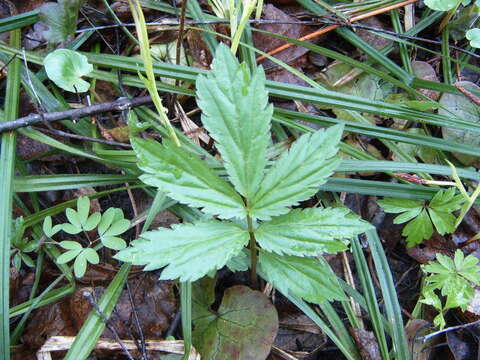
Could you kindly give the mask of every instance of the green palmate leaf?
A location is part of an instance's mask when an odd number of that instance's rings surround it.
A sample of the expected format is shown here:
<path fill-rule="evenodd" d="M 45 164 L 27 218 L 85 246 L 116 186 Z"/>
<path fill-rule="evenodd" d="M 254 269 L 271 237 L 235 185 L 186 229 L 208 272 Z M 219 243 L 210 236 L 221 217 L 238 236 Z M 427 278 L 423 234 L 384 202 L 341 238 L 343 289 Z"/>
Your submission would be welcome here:
<path fill-rule="evenodd" d="M 337 125 L 325 130 L 321 130 L 311 134 L 304 134 L 295 142 L 289 150 L 281 155 L 267 173 L 252 201 L 249 210 L 251 216 L 263 220 L 267 220 L 274 216 L 285 214 L 290 210 L 286 207 L 294 205 L 313 196 L 318 190 L 318 186 L 323 185 L 341 161 L 336 156 L 343 129 L 343 125 Z"/>
<path fill-rule="evenodd" d="M 180 202 L 196 207 L 201 207 L 205 213 L 216 215 L 222 218 L 245 217 L 245 211 L 242 199 L 227 182 L 223 180 L 197 156 L 181 148 L 176 147 L 170 140 L 164 140 L 163 145 L 156 142 L 136 138 L 131 140 L 139 161 L 138 166 L 146 173 L 139 178 L 148 185 L 156 186 L 168 194 L 168 196 Z"/>
<path fill-rule="evenodd" d="M 59 87 L 67 91 L 78 93 L 89 91 L 88 90 L 91 85 L 80 77 L 88 74 L 93 70 L 93 66 L 88 61 L 87 57 L 71 50 L 65 49 L 59 49 L 54 51 L 45 57 L 44 62 L 45 70 L 49 79 L 53 81 Z"/>
<path fill-rule="evenodd" d="M 462 195 L 455 195 L 455 188 L 451 188 L 446 191 L 440 191 L 434 196 L 429 205 L 428 211 L 431 219 L 437 231 L 442 235 L 453 232 L 455 228 L 456 218 L 452 213 L 454 211 L 460 209 L 464 199 Z"/>
<path fill-rule="evenodd" d="M 446 325 L 443 317 L 443 311 L 453 308 L 460 307 L 464 312 L 476 294 L 472 284 L 480 285 L 480 269 L 478 266 L 478 259 L 471 255 L 465 257 L 461 250 L 457 250 L 453 259 L 447 256 L 441 254 L 437 254 L 437 261 L 432 261 L 422 267 L 423 271 L 428 274 L 425 280 L 425 284 L 422 290 L 422 298 L 421 302 L 434 307 L 441 312 L 437 317 L 434 324 L 442 328 Z M 444 306 L 439 296 L 438 291 L 446 300 Z"/>
<path fill-rule="evenodd" d="M 268 104 L 268 94 L 265 88 L 265 74 L 261 67 L 256 68 L 251 75 L 246 63 L 240 65 L 228 47 L 221 43 L 217 48 L 211 71 L 205 76 L 199 76 L 196 83 L 198 100 L 198 104 L 202 111 L 202 122 L 216 142 L 217 147 L 223 158 L 228 175 L 238 192 L 247 199 L 251 199 L 256 192 L 263 177 L 266 160 L 266 150 L 270 140 L 270 128 L 273 106 Z"/>
<path fill-rule="evenodd" d="M 409 247 L 414 246 L 429 238 L 433 235 L 434 227 L 439 234 L 443 235 L 454 231 L 456 218 L 451 212 L 461 209 L 461 205 L 464 200 L 461 194 L 455 195 L 455 188 L 449 188 L 451 189 L 438 191 L 429 203 L 422 200 L 416 200 L 389 198 L 378 200 L 378 204 L 388 213 L 400 213 L 394 220 L 394 224 L 401 224 L 409 221 L 402 231 L 402 235 L 407 237 L 407 244 Z"/>
<path fill-rule="evenodd" d="M 194 281 L 204 276 L 211 271 L 223 267 L 229 259 L 238 254 L 247 243 L 249 239 L 248 232 L 238 225 L 233 223 L 212 220 L 191 224 L 182 224 L 174 225 L 172 229 L 162 228 L 142 234 L 142 238 L 132 242 L 132 246 L 119 252 L 114 258 L 137 265 L 146 265 L 145 271 L 158 269 L 167 266 L 162 272 L 161 279 L 180 279 L 180 281 Z"/>
<path fill-rule="evenodd" d="M 58 0 L 57 3 L 48 2 L 40 7 L 40 17 L 48 26 L 48 30 L 44 31 L 43 36 L 47 39 L 49 43 L 56 43 L 63 42 L 69 39 L 70 36 L 74 35 L 77 25 L 77 19 L 79 10 L 81 6 L 86 0 Z"/>
<path fill-rule="evenodd" d="M 342 251 L 347 249 L 346 240 L 363 232 L 371 228 L 371 225 L 361 219 L 345 208 L 311 208 L 302 210 L 298 209 L 293 210 L 285 215 L 273 218 L 272 221 L 262 223 L 255 231 L 255 238 L 263 249 L 280 254 L 286 254 L 299 256 L 308 255 L 313 256 L 324 252 L 331 253 Z"/>
<path fill-rule="evenodd" d="M 347 300 L 339 284 L 335 275 L 329 267 L 320 263 L 318 259 L 293 256 L 281 256 L 261 250 L 259 258 L 260 272 L 262 276 L 276 288 L 283 293 L 305 299 L 307 301 L 315 303 L 321 303 L 327 300 Z"/>

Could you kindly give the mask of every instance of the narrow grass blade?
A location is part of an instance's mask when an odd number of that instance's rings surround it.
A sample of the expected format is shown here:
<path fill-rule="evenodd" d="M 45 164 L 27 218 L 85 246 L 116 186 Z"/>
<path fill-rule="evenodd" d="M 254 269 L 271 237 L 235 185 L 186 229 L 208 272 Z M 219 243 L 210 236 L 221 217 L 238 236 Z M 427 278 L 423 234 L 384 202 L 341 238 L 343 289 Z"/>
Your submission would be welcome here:
<path fill-rule="evenodd" d="M 361 50 L 377 62 L 389 70 L 393 74 L 407 84 L 410 84 L 413 79 L 413 76 L 409 74 L 399 66 L 365 41 L 352 31 L 349 29 L 341 27 L 335 30 L 342 37 L 353 45 Z M 317 4 L 311 0 L 298 0 L 298 2 L 308 10 L 316 14 L 325 14 L 326 12 Z"/>
<path fill-rule="evenodd" d="M 38 175 L 16 177 L 14 180 L 14 188 L 16 192 L 34 192 L 60 190 L 75 189 L 83 187 L 90 187 L 111 185 L 122 184 L 128 182 L 137 182 L 137 176 L 129 175 L 103 174 L 66 174 L 64 175 L 52 175 L 36 176 Z"/>
<path fill-rule="evenodd" d="M 32 11 L 17 15 L 4 18 L 0 20 L 0 33 L 6 32 L 28 26 L 38 21 L 39 19 L 39 10 Z"/>
<path fill-rule="evenodd" d="M 385 306 L 387 317 L 392 326 L 392 336 L 393 346 L 395 350 L 395 359 L 401 360 L 410 359 L 410 353 L 403 324 L 402 313 L 398 297 L 393 279 L 387 259 L 376 230 L 369 230 L 366 233 L 370 247 L 376 271 L 380 284 Z"/>
<path fill-rule="evenodd" d="M 342 341 L 322 318 L 304 301 L 300 299 L 284 294 L 286 297 L 311 319 L 315 324 L 319 326 L 322 330 L 338 348 L 340 350 L 347 360 L 360 360 L 361 358 L 357 352 L 352 352 L 349 348 L 345 346 L 343 341 Z"/>
<path fill-rule="evenodd" d="M 355 237 L 351 242 L 354 259 L 356 265 L 357 271 L 364 295 L 367 307 L 367 312 L 370 317 L 373 328 L 380 350 L 383 359 L 386 360 L 390 359 L 387 342 L 385 334 L 385 331 L 382 320 L 382 315 L 379 308 L 377 298 L 375 294 L 375 290 L 370 272 L 358 238 Z"/>
<path fill-rule="evenodd" d="M 0 259 L 1 263 L 0 276 L 0 308 L 1 314 L 0 357 L 5 360 L 10 360 L 9 306 L 10 252 L 12 217 L 13 182 L 15 158 L 16 135 L 13 131 L 2 134 L 0 152 L 0 188 L 2 192 L 2 201 L 0 201 Z M 20 77 L 20 59 L 14 58 L 8 66 L 8 74 L 5 101 L 5 108 L 4 121 L 10 121 L 18 118 L 18 111 L 20 87 L 21 82 Z M 10 44 L 15 48 L 19 48 L 21 41 L 21 31 L 15 30 L 10 33 Z"/>
<path fill-rule="evenodd" d="M 180 282 L 181 308 L 181 320 L 183 337 L 184 345 L 184 354 L 182 360 L 188 360 L 192 344 L 192 286 L 191 282 Z"/>

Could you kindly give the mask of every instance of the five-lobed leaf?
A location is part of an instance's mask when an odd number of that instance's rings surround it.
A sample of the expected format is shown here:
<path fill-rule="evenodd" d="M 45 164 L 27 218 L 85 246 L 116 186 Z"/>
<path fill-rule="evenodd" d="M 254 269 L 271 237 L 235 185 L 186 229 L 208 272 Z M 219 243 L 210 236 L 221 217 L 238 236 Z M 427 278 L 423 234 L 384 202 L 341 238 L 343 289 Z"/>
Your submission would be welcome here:
<path fill-rule="evenodd" d="M 458 249 L 455 253 L 454 259 L 441 254 L 437 254 L 437 261 L 432 261 L 422 267 L 423 271 L 428 274 L 425 280 L 425 285 L 422 291 L 423 298 L 422 302 L 433 306 L 439 310 L 444 310 L 452 308 L 459 307 L 464 311 L 474 297 L 475 292 L 471 283 L 476 285 L 480 285 L 480 269 L 477 258 L 471 255 L 465 257 L 462 251 Z M 446 297 L 445 305 L 442 305 L 440 300 L 434 290 L 440 290 L 441 295 Z"/>
<path fill-rule="evenodd" d="M 231 258 L 239 253 L 248 242 L 249 238 L 248 232 L 237 224 L 225 221 L 210 220 L 191 224 L 176 224 L 171 229 L 163 228 L 143 233 L 141 239 L 133 241 L 130 247 L 117 253 L 114 257 L 119 260 L 131 263 L 135 265 L 146 265 L 145 270 L 155 270 L 166 266 L 161 275 L 161 279 L 180 279 L 180 281 L 194 281 L 204 276 L 211 271 L 223 267 Z"/>
<path fill-rule="evenodd" d="M 341 301 L 346 299 L 335 275 L 327 265 L 321 264 L 318 259 L 307 257 L 288 256 L 288 255 L 281 256 L 261 250 L 259 256 L 260 274 L 277 289 L 283 293 L 302 298 L 310 302 L 319 304 L 327 300 L 330 301 L 337 300 Z"/>
<path fill-rule="evenodd" d="M 270 142 L 270 128 L 273 106 L 268 104 L 268 94 L 265 87 L 265 75 L 262 67 L 257 67 L 251 74 L 245 62 L 241 65 L 226 45 L 221 44 L 217 47 L 211 71 L 205 76 L 199 76 L 196 82 L 198 100 L 198 104 L 202 111 L 202 123 L 216 143 L 217 148 L 222 156 L 230 180 L 238 192 L 248 200 L 252 199 L 259 187 L 264 175 L 264 168 L 266 164 L 266 153 L 267 147 Z"/>
<path fill-rule="evenodd" d="M 268 220 L 272 217 L 284 214 L 289 211 L 288 206 L 297 205 L 300 201 L 307 200 L 317 192 L 319 186 L 323 184 L 339 164 L 341 160 L 337 157 L 338 147 L 343 131 L 343 125 L 337 125 L 325 130 L 320 130 L 316 132 L 302 135 L 291 147 L 278 158 L 266 174 L 258 191 L 249 205 L 249 213 L 252 217 L 262 220 Z"/>
<path fill-rule="evenodd" d="M 407 246 L 414 246 L 431 237 L 435 228 L 439 234 L 443 235 L 454 231 L 456 218 L 452 212 L 460 209 L 464 198 L 459 194 L 455 195 L 455 188 L 452 187 L 447 190 L 442 190 L 438 191 L 429 203 L 422 200 L 415 200 L 391 198 L 385 198 L 376 202 L 388 213 L 395 213 L 400 214 L 394 220 L 394 224 L 399 224 L 409 222 L 402 231 L 402 235 L 407 237 Z"/>
<path fill-rule="evenodd" d="M 157 142 L 135 138 L 131 141 L 139 160 L 138 166 L 146 173 L 139 178 L 146 184 L 158 187 L 172 198 L 182 203 L 195 207 L 201 207 L 204 212 L 213 215 L 226 219 L 234 217 L 245 218 L 245 211 L 242 198 L 236 193 L 232 186 L 222 179 L 196 155 L 176 146 L 170 140 L 164 140 L 163 145 Z"/>
<path fill-rule="evenodd" d="M 296 209 L 291 211 L 285 215 L 275 217 L 269 222 L 263 222 L 255 231 L 255 238 L 262 248 L 268 251 L 282 255 L 283 254 L 301 256 L 312 256 L 320 254 L 324 252 L 334 253 L 348 249 L 344 241 L 371 228 L 370 224 L 362 220 L 356 215 L 352 213 L 346 208 L 310 208 L 308 209 Z"/>

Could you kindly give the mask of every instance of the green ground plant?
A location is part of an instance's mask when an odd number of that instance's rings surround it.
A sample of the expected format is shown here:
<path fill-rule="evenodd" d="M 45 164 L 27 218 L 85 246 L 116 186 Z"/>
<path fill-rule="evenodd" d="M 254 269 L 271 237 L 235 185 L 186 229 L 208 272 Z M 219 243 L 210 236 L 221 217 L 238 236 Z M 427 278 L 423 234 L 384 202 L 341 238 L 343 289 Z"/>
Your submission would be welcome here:
<path fill-rule="evenodd" d="M 453 212 L 460 209 L 464 200 L 461 194 L 455 194 L 456 187 L 452 187 L 447 190 L 441 190 L 437 192 L 431 201 L 403 199 L 397 198 L 386 198 L 382 200 L 378 200 L 378 204 L 383 208 L 385 212 L 399 214 L 393 221 L 396 224 L 408 223 L 403 229 L 402 235 L 406 237 L 407 242 L 407 246 L 411 247 L 420 244 L 423 240 L 428 239 L 433 235 L 434 229 L 440 234 L 452 233 L 455 229 L 456 225 L 456 218 Z"/>
<path fill-rule="evenodd" d="M 474 285 L 480 286 L 480 269 L 478 265 L 478 260 L 475 256 L 469 255 L 465 257 L 462 251 L 457 249 L 453 259 L 447 256 L 441 254 L 437 254 L 437 260 L 422 266 L 423 271 L 428 275 L 425 280 L 425 284 L 422 290 L 422 303 L 433 306 L 439 313 L 433 320 L 434 325 L 443 329 L 446 323 L 444 316 L 445 312 L 450 309 L 459 307 L 463 312 L 471 302 L 475 295 Z"/>
<path fill-rule="evenodd" d="M 48 215 L 43 222 L 43 231 L 46 237 L 51 238 L 61 230 L 70 235 L 84 234 L 88 242 L 87 246 L 83 246 L 79 241 L 65 240 L 61 241 L 57 244 L 66 251 L 59 256 L 56 260 L 57 264 L 66 264 L 74 259 L 73 267 L 75 276 L 79 278 L 84 276 L 88 263 L 93 264 L 99 264 L 99 256 L 97 252 L 102 246 L 114 250 L 121 250 L 127 246 L 125 240 L 118 236 L 128 231 L 130 225 L 130 221 L 124 218 L 123 210 L 116 208 L 109 208 L 102 214 L 95 212 L 89 215 L 90 209 L 90 199 L 87 197 L 80 197 L 77 201 L 77 210 L 68 207 L 65 212 L 68 222 L 62 224 L 58 224 L 52 227 L 52 218 Z M 99 237 L 91 239 L 88 233 L 96 229 Z"/>
<path fill-rule="evenodd" d="M 162 228 L 144 233 L 127 248 L 119 252 L 114 258 L 137 265 L 146 265 L 145 270 L 163 269 L 160 279 L 178 279 L 182 281 L 194 281 L 226 265 L 233 259 L 242 262 L 246 257 L 243 248 L 249 247 L 252 282 L 256 283 L 258 255 L 259 273 L 281 291 L 317 303 L 327 300 L 345 300 L 344 296 L 332 271 L 316 259 L 318 255 L 346 250 L 350 238 L 372 227 L 345 208 L 323 208 L 293 209 L 289 208 L 313 196 L 341 162 L 337 154 L 344 126 L 336 126 L 301 136 L 295 143 L 267 168 L 267 150 L 270 143 L 270 129 L 272 110 L 265 87 L 265 76 L 262 68 L 258 67 L 251 73 L 245 63 L 240 64 L 226 45 L 218 45 L 211 72 L 206 76 L 200 76 L 197 81 L 198 103 L 202 110 L 202 123 L 213 138 L 222 157 L 227 175 L 226 179 L 219 176 L 206 161 L 182 148 L 177 148 L 171 140 L 164 139 L 162 143 L 138 138 L 131 139 L 139 161 L 138 165 L 144 173 L 140 178 L 144 183 L 155 187 L 181 203 L 201 209 L 205 216 L 199 222 L 174 225 L 172 229 Z"/>

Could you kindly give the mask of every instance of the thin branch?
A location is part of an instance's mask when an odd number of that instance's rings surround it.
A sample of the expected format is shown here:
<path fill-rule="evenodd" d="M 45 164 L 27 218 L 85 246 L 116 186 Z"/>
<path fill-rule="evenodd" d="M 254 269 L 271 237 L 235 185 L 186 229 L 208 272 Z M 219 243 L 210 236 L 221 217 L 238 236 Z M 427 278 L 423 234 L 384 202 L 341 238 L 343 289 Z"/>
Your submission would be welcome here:
<path fill-rule="evenodd" d="M 425 342 L 434 337 L 448 332 L 466 328 L 473 326 L 479 325 L 480 324 L 480 320 L 478 320 L 473 322 L 447 328 L 432 333 L 422 337 L 416 338 L 415 341 L 420 342 Z"/>
<path fill-rule="evenodd" d="M 123 147 L 126 148 L 130 149 L 133 147 L 129 144 L 123 143 L 110 140 L 94 138 L 75 134 L 68 133 L 60 130 L 50 129 L 39 128 L 35 128 L 36 130 L 58 136 L 63 137 L 86 141 L 93 142 L 101 143 L 106 145 Z"/>
<path fill-rule="evenodd" d="M 75 120 L 107 112 L 116 111 L 125 111 L 135 107 L 153 103 L 150 96 L 142 96 L 130 99 L 122 98 L 111 102 L 107 102 L 90 106 L 86 106 L 78 109 L 71 109 L 62 111 L 39 114 L 33 114 L 11 121 L 0 123 L 0 133 L 15 130 L 21 128 L 46 122 L 53 122 L 61 120 Z"/>

